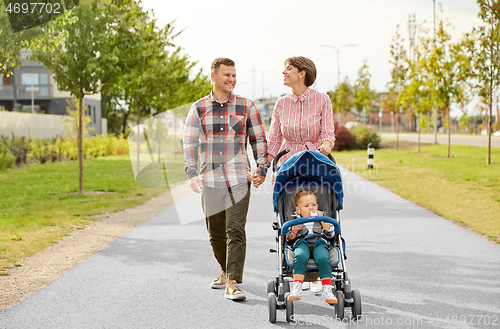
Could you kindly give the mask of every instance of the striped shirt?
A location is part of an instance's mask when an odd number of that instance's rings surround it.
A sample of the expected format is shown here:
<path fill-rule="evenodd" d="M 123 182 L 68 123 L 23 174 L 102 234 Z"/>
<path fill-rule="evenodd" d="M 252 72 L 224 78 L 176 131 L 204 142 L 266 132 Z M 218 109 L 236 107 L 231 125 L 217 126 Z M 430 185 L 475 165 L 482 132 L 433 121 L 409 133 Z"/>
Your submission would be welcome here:
<path fill-rule="evenodd" d="M 264 131 L 259 113 L 252 101 L 232 93 L 223 103 L 218 102 L 213 92 L 192 104 L 186 122 L 183 135 L 183 140 L 185 171 L 189 179 L 197 175 L 198 154 L 200 154 L 200 175 L 203 185 L 213 188 L 225 188 L 233 186 L 249 181 L 251 176 L 251 168 L 247 153 L 247 145 L 249 141 L 253 151 L 253 155 L 258 167 L 258 174 L 266 176 L 269 163 L 266 158 L 267 144 Z"/>
<path fill-rule="evenodd" d="M 274 157 L 282 150 L 289 148 L 291 151 L 280 159 L 280 164 L 290 156 L 302 150 L 317 150 L 323 141 L 330 141 L 333 147 L 335 141 L 333 116 L 331 100 L 326 94 L 308 88 L 299 96 L 295 95 L 293 92 L 276 100 L 269 132 L 269 146 L 268 153 Z"/>

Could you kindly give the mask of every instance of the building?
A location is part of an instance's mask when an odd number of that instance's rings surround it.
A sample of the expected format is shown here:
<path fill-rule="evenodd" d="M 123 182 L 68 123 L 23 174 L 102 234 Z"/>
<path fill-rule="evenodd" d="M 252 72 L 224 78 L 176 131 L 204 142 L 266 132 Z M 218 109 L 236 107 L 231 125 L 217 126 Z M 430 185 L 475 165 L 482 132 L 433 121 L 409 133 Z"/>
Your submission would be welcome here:
<path fill-rule="evenodd" d="M 69 92 L 59 91 L 52 76 L 51 72 L 40 63 L 28 60 L 29 50 L 22 52 L 21 58 L 23 64 L 18 68 L 13 70 L 13 74 L 8 77 L 0 77 L 0 111 L 43 113 L 43 114 L 60 115 L 66 114 L 67 100 L 72 98 Z M 86 114 L 91 117 L 91 122 L 88 126 L 94 128 L 90 135 L 106 134 L 107 130 L 106 119 L 101 119 L 101 101 L 100 94 L 84 97 L 84 105 L 86 110 Z"/>

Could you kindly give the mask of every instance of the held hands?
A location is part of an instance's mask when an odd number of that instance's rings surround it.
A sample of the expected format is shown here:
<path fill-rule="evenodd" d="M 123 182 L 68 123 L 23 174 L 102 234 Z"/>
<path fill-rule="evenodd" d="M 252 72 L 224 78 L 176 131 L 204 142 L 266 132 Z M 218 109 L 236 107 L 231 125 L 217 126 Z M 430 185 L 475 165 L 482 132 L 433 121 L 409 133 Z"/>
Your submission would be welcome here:
<path fill-rule="evenodd" d="M 258 170 L 255 170 L 251 177 L 251 182 L 253 182 L 254 187 L 257 188 L 264 182 L 266 177 L 258 174 L 257 171 Z"/>

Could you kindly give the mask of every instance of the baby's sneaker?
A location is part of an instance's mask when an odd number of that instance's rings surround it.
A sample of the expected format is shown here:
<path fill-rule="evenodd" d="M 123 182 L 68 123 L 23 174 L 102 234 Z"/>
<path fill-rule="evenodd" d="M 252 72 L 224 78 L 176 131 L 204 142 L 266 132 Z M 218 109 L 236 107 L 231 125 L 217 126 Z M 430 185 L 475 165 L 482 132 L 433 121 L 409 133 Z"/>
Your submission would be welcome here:
<path fill-rule="evenodd" d="M 321 299 L 325 301 L 329 304 L 337 304 L 337 299 L 333 293 L 332 285 L 323 285 L 322 294 Z"/>
<path fill-rule="evenodd" d="M 313 294 L 318 294 L 322 292 L 322 282 L 318 280 L 318 281 L 311 283 L 311 292 L 315 293 Z"/>
<path fill-rule="evenodd" d="M 297 301 L 301 299 L 302 295 L 302 283 L 298 281 L 294 281 L 293 283 L 292 281 L 292 289 L 290 294 L 287 299 L 289 301 Z"/>

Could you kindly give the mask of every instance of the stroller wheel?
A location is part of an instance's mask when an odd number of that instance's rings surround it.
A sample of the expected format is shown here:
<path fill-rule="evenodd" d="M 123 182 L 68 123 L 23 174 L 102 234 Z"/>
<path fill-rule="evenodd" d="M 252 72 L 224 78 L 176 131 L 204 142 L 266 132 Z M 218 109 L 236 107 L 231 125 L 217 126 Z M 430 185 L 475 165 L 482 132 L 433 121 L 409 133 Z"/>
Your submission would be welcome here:
<path fill-rule="evenodd" d="M 267 294 L 271 293 L 275 293 L 276 292 L 275 289 L 275 281 L 273 280 L 269 280 L 267 284 Z"/>
<path fill-rule="evenodd" d="M 344 295 L 342 291 L 341 290 L 337 290 L 335 293 L 335 294 L 337 298 L 337 304 L 335 304 L 336 319 L 341 320 L 344 318 Z"/>
<path fill-rule="evenodd" d="M 276 295 L 273 293 L 268 293 L 268 304 L 269 316 L 269 320 L 272 324 L 273 323 L 276 321 Z"/>
<path fill-rule="evenodd" d="M 288 297 L 290 294 L 290 292 L 286 292 L 284 296 L 286 305 L 286 320 L 287 322 L 291 322 L 293 320 L 294 316 L 293 317 L 294 313 L 293 301 L 288 301 Z"/>
<path fill-rule="evenodd" d="M 352 293 L 354 301 L 354 302 L 351 307 L 353 319 L 359 320 L 362 314 L 361 298 L 360 293 L 358 290 L 353 290 Z"/>

